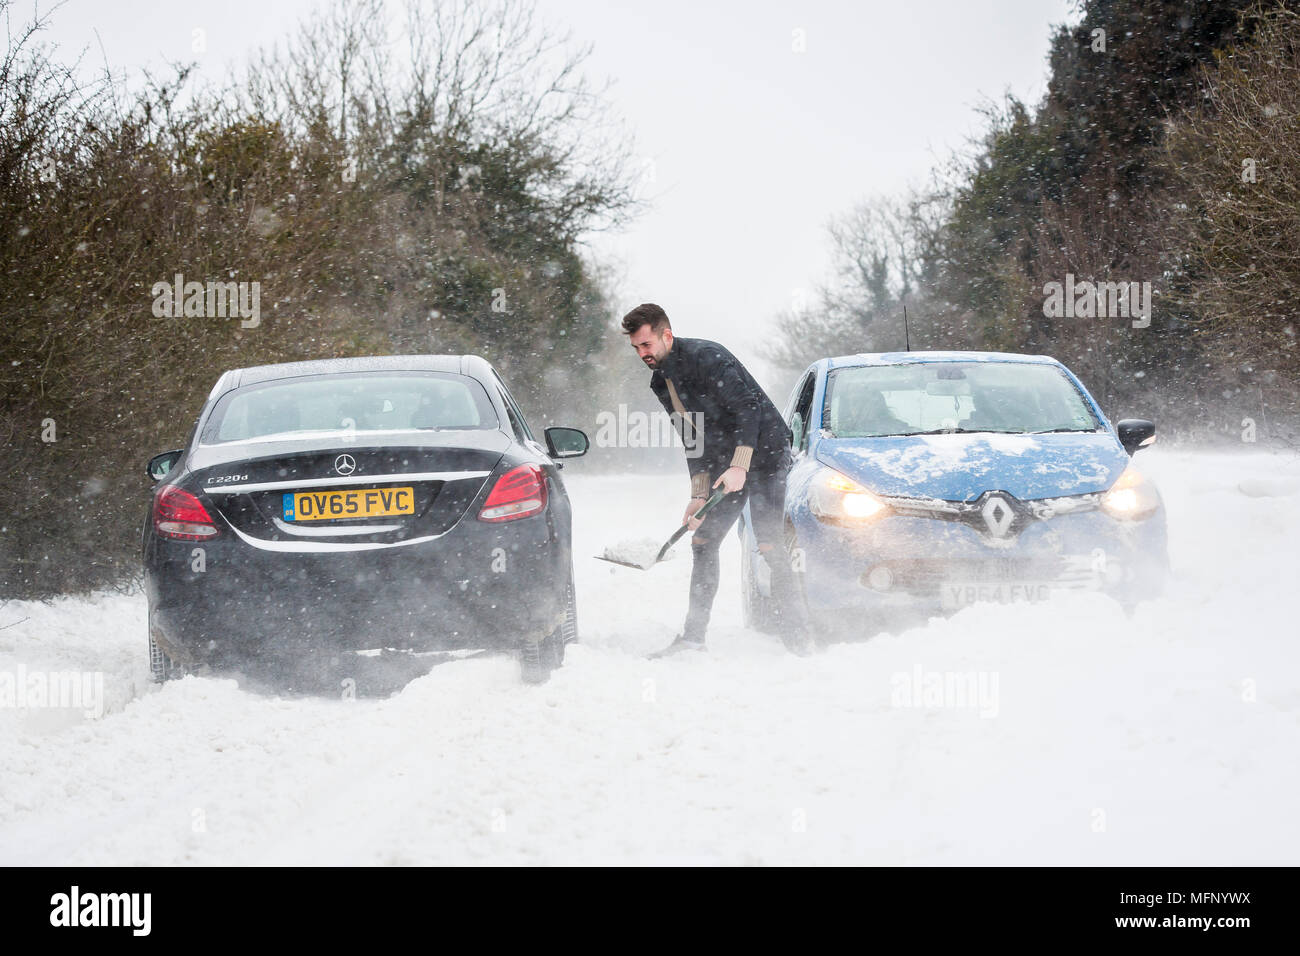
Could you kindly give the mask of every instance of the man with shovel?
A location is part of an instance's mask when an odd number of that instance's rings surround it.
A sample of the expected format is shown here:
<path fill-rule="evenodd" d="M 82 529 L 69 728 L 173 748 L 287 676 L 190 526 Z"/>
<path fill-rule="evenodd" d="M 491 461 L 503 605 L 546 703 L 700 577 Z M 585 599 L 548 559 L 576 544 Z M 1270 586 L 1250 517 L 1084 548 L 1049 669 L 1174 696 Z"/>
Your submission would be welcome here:
<path fill-rule="evenodd" d="M 806 612 L 785 546 L 783 512 L 787 472 L 791 465 L 791 434 L 778 411 L 744 366 L 724 347 L 709 340 L 674 337 L 668 317 L 660 306 L 647 302 L 628 312 L 621 326 L 640 359 L 654 371 L 650 385 L 663 406 L 681 425 L 685 445 L 702 453 L 687 459 L 692 494 L 681 523 L 693 531 L 690 603 L 683 633 L 659 655 L 704 649 L 706 631 L 719 582 L 719 547 L 748 500 L 756 539 L 770 570 L 776 618 L 784 644 L 793 652 L 805 655 L 812 645 Z M 715 488 L 727 492 L 702 520 L 696 516 Z"/>

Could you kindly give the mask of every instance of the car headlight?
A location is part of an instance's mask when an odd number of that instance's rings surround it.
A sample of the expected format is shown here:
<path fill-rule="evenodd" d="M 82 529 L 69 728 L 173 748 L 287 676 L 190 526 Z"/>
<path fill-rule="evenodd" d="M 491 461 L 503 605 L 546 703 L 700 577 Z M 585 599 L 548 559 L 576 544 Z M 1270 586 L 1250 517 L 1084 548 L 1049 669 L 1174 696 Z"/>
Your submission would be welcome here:
<path fill-rule="evenodd" d="M 1147 518 L 1159 508 L 1160 500 L 1153 484 L 1130 463 L 1110 489 L 1102 495 L 1101 506 L 1105 512 L 1116 518 L 1138 520 Z"/>
<path fill-rule="evenodd" d="M 879 497 L 841 473 L 830 469 L 824 469 L 813 479 L 809 503 L 811 512 L 820 518 L 841 521 L 865 521 L 876 517 L 886 510 L 887 506 Z"/>

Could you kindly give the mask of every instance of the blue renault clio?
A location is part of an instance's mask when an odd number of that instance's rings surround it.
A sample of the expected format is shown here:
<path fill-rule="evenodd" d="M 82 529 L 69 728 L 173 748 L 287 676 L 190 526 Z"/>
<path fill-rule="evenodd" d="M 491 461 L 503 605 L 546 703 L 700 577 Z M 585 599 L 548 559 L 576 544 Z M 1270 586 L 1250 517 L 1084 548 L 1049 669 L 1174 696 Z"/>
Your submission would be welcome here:
<path fill-rule="evenodd" d="M 979 602 L 1015 603 L 1044 601 L 1063 590 L 1094 590 L 1110 594 L 1128 610 L 1160 592 L 1168 566 L 1165 513 L 1158 490 L 1130 459 L 1155 439 L 1155 426 L 1145 419 L 1110 422 L 1084 386 L 1065 366 L 1051 357 L 981 352 L 903 352 L 854 355 L 820 360 L 805 370 L 783 411 L 792 432 L 794 462 L 788 481 L 785 511 L 790 560 L 803 585 L 811 617 L 822 633 L 844 624 L 869 633 L 913 616 L 948 613 Z M 773 619 L 767 569 L 745 513 L 741 523 L 743 596 L 747 624 L 765 630 Z"/>

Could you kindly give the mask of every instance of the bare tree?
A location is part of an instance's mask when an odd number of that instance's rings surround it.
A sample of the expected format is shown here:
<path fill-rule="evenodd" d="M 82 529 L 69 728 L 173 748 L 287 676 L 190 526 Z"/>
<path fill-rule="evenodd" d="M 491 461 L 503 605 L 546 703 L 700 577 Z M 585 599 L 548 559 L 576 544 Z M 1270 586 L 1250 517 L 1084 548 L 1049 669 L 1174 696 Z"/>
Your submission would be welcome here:
<path fill-rule="evenodd" d="M 880 198 L 864 201 L 826 226 L 832 249 L 832 279 L 816 287 L 816 301 L 803 308 L 791 308 L 778 317 L 779 335 L 767 357 L 781 368 L 795 371 L 819 356 L 904 348 L 905 340 L 902 304 L 907 303 L 910 319 L 924 313 L 924 301 L 919 289 L 942 219 L 943 197 L 914 191 L 903 198 Z"/>

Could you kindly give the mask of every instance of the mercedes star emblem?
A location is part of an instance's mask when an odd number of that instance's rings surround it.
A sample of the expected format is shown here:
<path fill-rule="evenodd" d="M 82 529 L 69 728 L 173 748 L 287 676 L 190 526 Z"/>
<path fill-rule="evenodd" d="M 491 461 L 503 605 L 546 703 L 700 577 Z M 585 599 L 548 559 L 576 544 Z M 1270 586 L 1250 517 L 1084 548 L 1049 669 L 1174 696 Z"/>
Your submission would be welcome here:
<path fill-rule="evenodd" d="M 356 469 L 356 463 L 352 456 L 347 454 L 342 454 L 335 459 L 334 468 L 339 475 L 344 476 L 352 474 Z"/>

